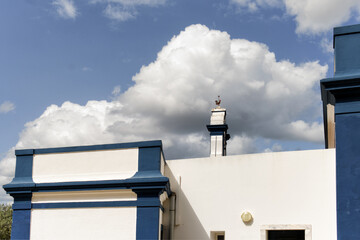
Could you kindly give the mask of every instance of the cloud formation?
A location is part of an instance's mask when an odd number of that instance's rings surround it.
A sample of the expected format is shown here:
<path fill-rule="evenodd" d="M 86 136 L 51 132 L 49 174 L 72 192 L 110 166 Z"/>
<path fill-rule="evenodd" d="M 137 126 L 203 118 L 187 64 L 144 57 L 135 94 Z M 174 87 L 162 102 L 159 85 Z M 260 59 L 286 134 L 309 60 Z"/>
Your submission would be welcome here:
<path fill-rule="evenodd" d="M 280 0 L 230 0 L 230 3 L 234 4 L 240 7 L 240 8 L 244 8 L 250 11 L 250 12 L 254 12 L 258 10 L 260 9 L 258 8 L 271 7 L 279 7 L 282 5 L 282 1 Z"/>
<path fill-rule="evenodd" d="M 118 96 L 120 94 L 121 90 L 121 86 L 119 85 L 118 85 L 114 87 L 112 93 L 113 96 Z"/>
<path fill-rule="evenodd" d="M 164 5 L 166 2 L 166 0 L 93 0 L 92 3 L 95 4 L 106 4 L 106 6 L 104 10 L 104 15 L 110 19 L 113 20 L 121 22 L 127 21 L 133 19 L 135 19 L 138 14 L 137 8 L 140 6 L 156 7 L 157 6 Z"/>
<path fill-rule="evenodd" d="M 294 17 L 297 24 L 296 32 L 299 34 L 317 34 L 329 31 L 334 27 L 342 24 L 352 18 L 359 19 L 360 17 L 360 2 L 356 0 L 333 0 L 331 1 L 323 0 L 257 0 L 253 1 L 249 0 L 230 0 L 230 3 L 234 4 L 240 8 L 254 12 L 261 8 L 284 8 L 287 14 Z"/>
<path fill-rule="evenodd" d="M 76 18 L 78 14 L 77 9 L 73 1 L 71 0 L 56 0 L 52 3 L 56 8 L 56 10 L 59 16 L 65 19 L 74 19 Z"/>
<path fill-rule="evenodd" d="M 104 11 L 105 16 L 109 18 L 110 19 L 118 21 L 125 21 L 136 18 L 137 12 L 134 8 L 128 8 L 121 5 L 116 5 L 114 6 L 110 4 L 108 4 Z"/>
<path fill-rule="evenodd" d="M 297 24 L 296 33 L 318 33 L 325 32 L 347 21 L 352 17 L 359 18 L 360 16 L 360 2 L 356 0 L 334 0 L 330 1 L 322 0 L 306 0 L 302 1 L 294 0 L 284 0 L 285 6 L 286 4 L 287 13 L 295 17 Z"/>
<path fill-rule="evenodd" d="M 85 72 L 93 71 L 92 70 L 92 68 L 85 66 L 84 67 L 83 66 L 81 70 Z"/>
<path fill-rule="evenodd" d="M 15 108 L 15 104 L 9 101 L 7 101 L 3 102 L 0 106 L 0 113 L 7 113 L 13 111 Z"/>
<path fill-rule="evenodd" d="M 228 111 L 229 133 L 233 136 L 228 145 L 228 154 L 248 153 L 265 150 L 256 148 L 256 139 L 305 141 L 318 143 L 323 141 L 323 126 L 317 120 L 321 113 L 321 103 L 319 94 L 315 87 L 320 79 L 326 76 L 327 66 L 320 65 L 317 61 L 308 62 L 298 65 L 287 60 L 278 61 L 272 51 L 264 44 L 243 39 L 231 39 L 228 33 L 210 29 L 200 24 L 190 26 L 169 41 L 158 54 L 155 61 L 144 67 L 133 77 L 134 85 L 122 93 L 114 88 L 117 97 L 111 101 L 90 101 L 84 106 L 66 101 L 60 106 L 50 105 L 40 117 L 26 124 L 16 148 L 34 148 L 149 140 L 158 139 L 163 140 L 166 159 L 206 156 L 209 154 L 209 135 L 206 129 L 210 116 L 210 111 L 214 106 L 214 99 L 220 94 L 223 105 Z M 13 167 L 13 157 L 10 152 L 0 163 Z M 0 175 L 7 179 L 11 178 L 12 170 L 0 168 Z M 272 150 L 278 150 L 282 148 L 275 145 Z"/>
<path fill-rule="evenodd" d="M 120 4 L 126 6 L 142 6 L 140 5 L 147 6 L 156 6 L 166 4 L 164 3 L 168 0 L 104 0 L 98 0 L 98 2 L 104 2 L 115 3 Z"/>
<path fill-rule="evenodd" d="M 8 152 L 2 160 L 1 158 L 0 165 L 0 203 L 3 202 L 8 202 L 12 201 L 12 197 L 11 197 L 5 193 L 4 188 L 3 190 L 2 185 L 9 183 L 12 179 L 14 175 L 15 171 L 15 146 L 8 151 Z"/>

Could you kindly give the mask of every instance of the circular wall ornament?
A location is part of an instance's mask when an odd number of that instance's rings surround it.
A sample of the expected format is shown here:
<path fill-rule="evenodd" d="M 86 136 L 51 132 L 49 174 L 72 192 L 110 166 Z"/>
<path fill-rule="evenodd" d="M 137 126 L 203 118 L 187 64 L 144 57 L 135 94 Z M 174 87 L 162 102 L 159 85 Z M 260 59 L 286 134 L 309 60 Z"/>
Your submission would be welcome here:
<path fill-rule="evenodd" d="M 248 223 L 252 221 L 253 219 L 253 218 L 250 212 L 243 212 L 241 216 L 241 220 L 242 219 L 244 223 Z"/>

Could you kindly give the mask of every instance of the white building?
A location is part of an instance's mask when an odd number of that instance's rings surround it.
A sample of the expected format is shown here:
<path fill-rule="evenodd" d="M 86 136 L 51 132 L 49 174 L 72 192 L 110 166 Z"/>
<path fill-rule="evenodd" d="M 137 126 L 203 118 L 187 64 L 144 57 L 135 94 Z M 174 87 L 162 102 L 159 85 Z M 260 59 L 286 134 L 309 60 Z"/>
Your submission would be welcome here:
<path fill-rule="evenodd" d="M 213 109 L 209 126 L 211 150 L 209 158 L 164 160 L 161 140 L 154 141 L 58 148 L 17 150 L 16 174 L 12 182 L 3 187 L 14 198 L 12 239 L 210 239 L 215 240 L 228 239 L 261 240 L 280 239 L 307 240 L 360 239 L 360 160 L 359 136 L 360 126 L 360 90 L 360 54 L 351 54 L 354 49 L 360 53 L 360 25 L 338 28 L 334 30 L 336 65 L 335 78 L 321 80 L 324 106 L 326 146 L 335 148 L 317 150 L 226 156 L 226 141 L 230 137 L 227 133 L 226 110 L 219 106 Z"/>

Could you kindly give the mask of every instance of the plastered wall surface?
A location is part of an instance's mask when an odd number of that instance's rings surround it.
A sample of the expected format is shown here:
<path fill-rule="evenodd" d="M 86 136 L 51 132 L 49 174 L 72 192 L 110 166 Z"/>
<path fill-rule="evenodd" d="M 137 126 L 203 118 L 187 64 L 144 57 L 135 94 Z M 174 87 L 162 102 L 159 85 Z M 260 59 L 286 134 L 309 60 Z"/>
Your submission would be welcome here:
<path fill-rule="evenodd" d="M 297 227 L 302 226 L 311 227 L 310 239 L 324 239 L 331 240 L 336 239 L 336 202 L 335 167 L 335 150 L 331 149 L 319 150 L 301 151 L 255 154 L 221 157 L 175 160 L 168 161 L 164 172 L 170 179 L 172 191 L 177 194 L 175 239 L 210 239 L 210 231 L 225 231 L 226 239 L 259 240 L 264 227 L 275 226 Z M 246 225 L 241 219 L 241 214 L 245 211 L 249 211 L 253 217 L 253 221 Z"/>
<path fill-rule="evenodd" d="M 34 192 L 32 196 L 32 203 L 46 203 L 67 202 L 93 202 L 116 201 L 132 201 L 137 200 L 137 195 L 130 190 L 99 190 L 95 191 L 76 191 L 42 192 Z"/>
<path fill-rule="evenodd" d="M 93 240 L 104 239 L 117 239 L 127 240 L 136 239 L 136 207 L 109 207 L 105 208 L 90 208 L 46 209 L 31 209 L 31 222 L 30 239 L 35 240 L 39 240 L 50 239 L 54 240 L 75 239 Z"/>
<path fill-rule="evenodd" d="M 33 179 L 34 183 L 52 182 L 86 181 L 99 180 L 124 179 L 132 177 L 138 170 L 138 151 L 137 147 L 132 149 L 106 150 L 86 152 L 55 153 L 34 155 L 33 166 Z"/>

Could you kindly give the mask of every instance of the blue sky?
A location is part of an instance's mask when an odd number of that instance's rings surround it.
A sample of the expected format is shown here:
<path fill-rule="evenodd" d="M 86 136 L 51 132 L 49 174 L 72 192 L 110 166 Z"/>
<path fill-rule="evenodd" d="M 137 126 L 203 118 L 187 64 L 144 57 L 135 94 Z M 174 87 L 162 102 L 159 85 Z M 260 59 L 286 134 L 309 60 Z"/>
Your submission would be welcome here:
<path fill-rule="evenodd" d="M 332 27 L 341 25 L 356 24 L 359 17 L 360 4 L 356 1 L 343 2 L 335 0 L 330 3 L 324 0 L 255 0 L 233 0 L 225 1 L 203 0 L 100 0 L 8 1 L 0 2 L 0 149 L 1 183 L 6 183 L 13 173 L 14 163 L 13 149 L 63 146 L 157 139 L 163 139 L 167 158 L 207 156 L 209 141 L 205 125 L 209 122 L 210 111 L 218 94 L 222 96 L 223 104 L 228 110 L 228 121 L 232 140 L 229 144 L 229 152 L 233 154 L 269 151 L 323 148 L 321 105 L 318 80 L 333 74 Z"/>

